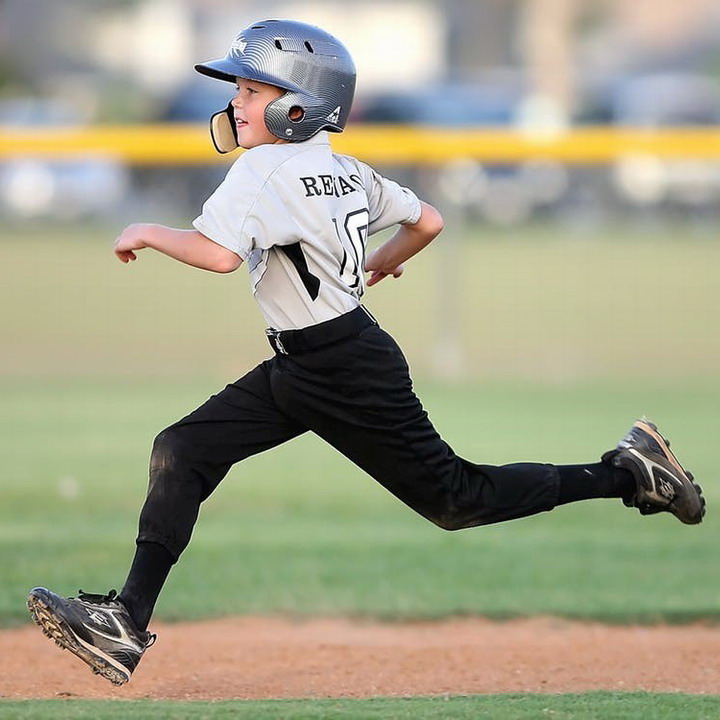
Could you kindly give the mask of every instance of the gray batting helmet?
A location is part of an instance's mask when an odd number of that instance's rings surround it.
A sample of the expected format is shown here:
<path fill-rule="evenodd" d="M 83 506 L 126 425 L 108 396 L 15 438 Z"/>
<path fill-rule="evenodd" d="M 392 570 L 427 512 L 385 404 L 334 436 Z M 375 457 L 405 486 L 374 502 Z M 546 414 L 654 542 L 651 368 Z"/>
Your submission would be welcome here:
<path fill-rule="evenodd" d="M 271 19 L 257 22 L 238 33 L 225 57 L 195 65 L 197 71 L 207 76 L 234 83 L 238 77 L 274 85 L 286 91 L 282 96 L 268 105 L 265 114 L 266 124 L 270 132 L 278 138 L 295 142 L 305 141 L 323 129 L 340 133 L 345 127 L 353 100 L 356 78 L 355 66 L 349 52 L 338 39 L 318 27 L 297 21 Z M 231 118 L 231 109 L 213 116 L 212 128 L 223 113 Z M 213 134 L 217 150 L 223 152 L 229 151 L 220 146 Z M 291 120 L 290 110 L 298 107 L 301 112 L 295 111 Z"/>

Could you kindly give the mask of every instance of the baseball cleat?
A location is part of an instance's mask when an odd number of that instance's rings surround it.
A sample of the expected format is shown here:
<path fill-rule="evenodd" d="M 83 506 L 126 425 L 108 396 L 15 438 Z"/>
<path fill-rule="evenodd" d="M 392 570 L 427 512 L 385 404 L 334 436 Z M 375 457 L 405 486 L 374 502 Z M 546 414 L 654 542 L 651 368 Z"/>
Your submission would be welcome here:
<path fill-rule="evenodd" d="M 29 593 L 27 604 L 34 622 L 41 627 L 43 633 L 61 647 L 70 651 L 90 666 L 93 672 L 102 676 L 115 685 L 122 685 L 128 681 L 145 651 L 157 639 L 154 634 L 138 630 L 125 607 L 117 598 L 114 589 L 107 595 L 87 594 L 80 590 L 78 598 L 65 598 L 39 586 Z"/>
<path fill-rule="evenodd" d="M 635 480 L 636 490 L 634 495 L 624 500 L 625 506 L 638 508 L 642 515 L 668 511 L 685 524 L 697 524 L 701 522 L 705 513 L 705 503 L 700 486 L 694 482 L 692 474 L 682 467 L 670 449 L 670 444 L 658 431 L 656 425 L 642 417 L 636 422 L 615 448 L 602 456 L 602 461 L 631 472 Z"/>

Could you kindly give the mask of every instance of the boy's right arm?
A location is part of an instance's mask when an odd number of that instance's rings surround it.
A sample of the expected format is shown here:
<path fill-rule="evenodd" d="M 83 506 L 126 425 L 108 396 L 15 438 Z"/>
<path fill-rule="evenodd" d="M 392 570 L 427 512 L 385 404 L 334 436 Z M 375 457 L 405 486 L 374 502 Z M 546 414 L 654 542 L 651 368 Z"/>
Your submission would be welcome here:
<path fill-rule="evenodd" d="M 365 265 L 365 271 L 372 273 L 367 282 L 368 287 L 376 284 L 387 276 L 399 277 L 403 271 L 403 263 L 425 248 L 442 230 L 444 226 L 444 221 L 438 210 L 428 203 L 421 202 L 421 215 L 415 224 L 402 224 L 389 240 L 368 255 Z"/>
<path fill-rule="evenodd" d="M 220 245 L 196 230 L 176 229 L 156 224 L 132 224 L 124 229 L 114 244 L 114 252 L 122 262 L 127 263 L 137 259 L 136 251 L 146 248 L 151 248 L 193 267 L 220 273 L 232 272 L 240 266 L 242 259 L 235 253 Z"/>

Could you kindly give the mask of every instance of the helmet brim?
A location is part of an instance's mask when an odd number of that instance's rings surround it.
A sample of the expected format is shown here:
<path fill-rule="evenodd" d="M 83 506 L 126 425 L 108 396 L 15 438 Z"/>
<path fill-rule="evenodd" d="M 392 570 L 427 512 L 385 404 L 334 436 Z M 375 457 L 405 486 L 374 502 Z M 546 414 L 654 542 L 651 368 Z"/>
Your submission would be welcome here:
<path fill-rule="evenodd" d="M 212 78 L 234 83 L 238 77 L 275 86 L 287 91 L 299 92 L 305 94 L 302 88 L 288 81 L 284 81 L 269 74 L 261 72 L 250 66 L 240 63 L 233 59 L 226 57 L 197 64 L 193 67 L 197 72 Z"/>
<path fill-rule="evenodd" d="M 229 82 L 235 82 L 238 76 L 237 72 L 238 68 L 236 63 L 232 63 L 223 58 L 194 65 L 194 69 L 198 72 L 209 77 Z"/>

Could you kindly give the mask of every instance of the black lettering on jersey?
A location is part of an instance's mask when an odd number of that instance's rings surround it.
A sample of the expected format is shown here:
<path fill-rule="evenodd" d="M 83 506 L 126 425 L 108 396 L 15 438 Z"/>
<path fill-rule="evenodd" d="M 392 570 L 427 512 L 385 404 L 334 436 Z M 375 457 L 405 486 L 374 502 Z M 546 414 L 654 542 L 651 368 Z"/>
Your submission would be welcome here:
<path fill-rule="evenodd" d="M 299 177 L 305 188 L 305 197 L 313 197 L 322 195 L 339 197 L 358 191 L 345 177 L 341 176 L 335 177 L 328 174 L 322 174 L 317 176 L 313 176 Z M 360 179 L 355 176 L 349 176 L 350 179 L 358 183 Z"/>
<path fill-rule="evenodd" d="M 306 177 L 301 177 L 300 179 L 304 184 L 306 193 L 305 197 L 320 196 L 322 193 L 321 189 L 318 187 L 316 178 L 311 176 Z"/>
<path fill-rule="evenodd" d="M 312 301 L 316 300 L 319 294 L 320 282 L 319 278 L 311 273 L 308 268 L 307 261 L 301 246 L 300 242 L 289 245 L 278 246 L 281 251 L 287 256 L 295 268 Z"/>
<path fill-rule="evenodd" d="M 350 193 L 358 191 L 342 176 L 338 176 L 337 180 L 338 182 L 338 188 L 342 197 Z"/>
<path fill-rule="evenodd" d="M 333 181 L 333 177 L 330 175 L 322 174 L 318 176 L 321 183 L 322 183 L 323 193 L 325 195 L 337 195 Z"/>

